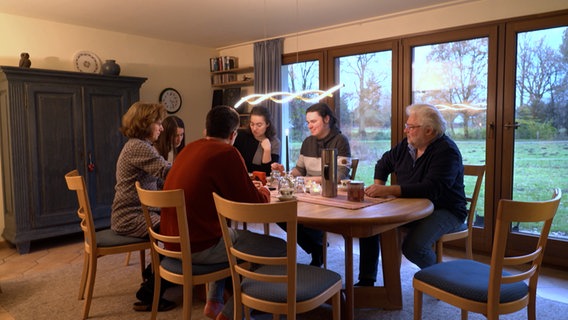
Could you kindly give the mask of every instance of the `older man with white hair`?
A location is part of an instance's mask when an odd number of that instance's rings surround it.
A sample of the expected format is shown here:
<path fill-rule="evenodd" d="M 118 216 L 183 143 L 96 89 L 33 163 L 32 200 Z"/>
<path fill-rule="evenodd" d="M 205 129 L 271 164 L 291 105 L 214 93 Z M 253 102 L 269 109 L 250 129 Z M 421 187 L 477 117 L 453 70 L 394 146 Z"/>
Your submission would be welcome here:
<path fill-rule="evenodd" d="M 445 134 L 446 122 L 437 108 L 428 104 L 415 104 L 407 107 L 406 111 L 408 116 L 404 131 L 407 137 L 384 154 L 375 166 L 374 183 L 365 189 L 366 196 L 376 197 L 428 198 L 434 205 L 434 211 L 429 217 L 404 225 L 407 233 L 403 241 L 402 250 L 406 258 L 421 268 L 427 267 L 436 263 L 436 255 L 433 249 L 434 243 L 444 234 L 465 228 L 464 221 L 467 215 L 464 185 L 464 172 L 461 153 L 454 141 Z M 379 236 L 360 239 L 360 263 L 359 282 L 355 285 L 366 286 L 373 285 L 377 274 L 379 247 Z M 385 186 L 388 176 L 392 173 L 396 174 L 397 184 Z"/>

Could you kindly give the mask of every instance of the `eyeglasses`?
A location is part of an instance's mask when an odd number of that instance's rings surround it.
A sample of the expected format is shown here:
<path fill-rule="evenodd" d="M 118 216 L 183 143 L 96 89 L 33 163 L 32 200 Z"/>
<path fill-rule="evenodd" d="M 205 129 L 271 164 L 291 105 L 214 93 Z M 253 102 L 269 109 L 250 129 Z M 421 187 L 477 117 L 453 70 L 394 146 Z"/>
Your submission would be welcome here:
<path fill-rule="evenodd" d="M 422 127 L 421 125 L 413 125 L 405 124 L 405 129 L 410 131 L 414 129 Z"/>
<path fill-rule="evenodd" d="M 255 123 L 251 122 L 249 123 L 250 127 L 252 127 L 261 128 L 267 124 L 265 123 L 261 123 L 263 122 Z"/>

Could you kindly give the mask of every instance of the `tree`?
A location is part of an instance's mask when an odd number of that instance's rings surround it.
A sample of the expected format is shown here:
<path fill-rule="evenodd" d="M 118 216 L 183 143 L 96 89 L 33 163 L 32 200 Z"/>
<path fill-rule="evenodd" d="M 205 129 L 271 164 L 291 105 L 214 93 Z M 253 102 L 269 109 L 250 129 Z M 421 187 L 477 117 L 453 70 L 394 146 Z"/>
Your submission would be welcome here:
<path fill-rule="evenodd" d="M 431 63 L 437 67 L 434 71 L 443 85 L 440 89 L 426 93 L 425 95 L 431 102 L 429 103 L 451 106 L 461 106 L 445 113 L 450 117 L 449 125 L 453 133 L 453 123 L 459 113 L 463 119 L 464 138 L 469 138 L 469 125 L 472 116 L 479 114 L 476 112 L 472 112 L 468 106 L 479 105 L 485 105 L 487 101 L 487 89 L 488 51 L 487 37 L 467 40 L 443 43 L 431 46 L 431 50 L 427 57 L 427 63 Z"/>
<path fill-rule="evenodd" d="M 558 50 L 551 47 L 546 40 L 546 30 L 541 31 L 520 33 L 518 38 L 517 75 L 516 83 L 517 97 L 517 109 L 524 108 L 524 113 L 518 112 L 518 118 L 544 123 L 547 122 L 566 127 L 566 99 L 568 60 L 566 56 L 567 52 L 567 34 L 564 30 L 563 41 Z"/>
<path fill-rule="evenodd" d="M 353 118 L 357 123 L 358 135 L 363 138 L 367 135 L 366 128 L 368 125 L 375 126 L 379 125 L 383 122 L 390 120 L 389 116 L 387 120 L 381 118 L 381 114 L 390 116 L 390 112 L 381 112 L 381 101 L 383 98 L 384 89 L 382 84 L 386 82 L 390 86 L 390 74 L 380 72 L 377 67 L 379 63 L 377 53 L 370 53 L 342 58 L 340 66 L 342 71 L 346 79 L 352 79 L 353 82 L 354 92 L 348 96 L 353 102 L 352 106 L 353 112 Z M 390 97 L 388 97 L 387 101 L 390 101 Z"/>
<path fill-rule="evenodd" d="M 319 85 L 319 63 L 316 61 L 308 61 L 291 64 L 287 66 L 287 74 L 289 91 L 295 93 L 306 90 L 318 89 Z M 305 136 L 309 135 L 305 126 L 305 112 L 310 104 L 298 99 L 294 99 L 289 102 L 289 111 L 291 139 L 302 141 Z"/>

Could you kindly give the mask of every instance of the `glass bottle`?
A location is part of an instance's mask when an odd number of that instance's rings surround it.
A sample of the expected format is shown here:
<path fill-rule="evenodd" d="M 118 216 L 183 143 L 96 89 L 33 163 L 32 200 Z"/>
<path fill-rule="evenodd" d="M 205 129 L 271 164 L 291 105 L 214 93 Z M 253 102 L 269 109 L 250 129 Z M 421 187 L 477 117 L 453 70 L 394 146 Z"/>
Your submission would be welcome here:
<path fill-rule="evenodd" d="M 295 192 L 295 184 L 294 177 L 288 174 L 284 174 L 279 181 L 279 188 L 278 186 L 279 193 L 282 197 L 287 198 L 292 198 Z"/>

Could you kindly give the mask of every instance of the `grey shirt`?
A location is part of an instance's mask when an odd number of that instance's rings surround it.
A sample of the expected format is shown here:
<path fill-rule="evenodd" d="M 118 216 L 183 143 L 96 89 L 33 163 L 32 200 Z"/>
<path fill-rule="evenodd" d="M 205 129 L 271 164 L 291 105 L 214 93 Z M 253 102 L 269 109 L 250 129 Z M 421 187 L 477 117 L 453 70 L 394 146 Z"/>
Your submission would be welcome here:
<path fill-rule="evenodd" d="M 162 157 L 149 141 L 131 138 L 125 144 L 118 158 L 116 169 L 116 176 L 115 197 L 112 205 L 111 224 L 112 230 L 121 235 L 137 237 L 144 237 L 147 235 L 146 224 L 142 211 L 140 202 L 135 187 L 135 182 L 139 181 L 143 189 L 152 190 L 157 190 L 159 185 L 163 185 L 163 182 L 172 165 Z M 151 211 L 151 218 L 154 226 L 158 225 L 160 220 L 159 211 Z"/>

